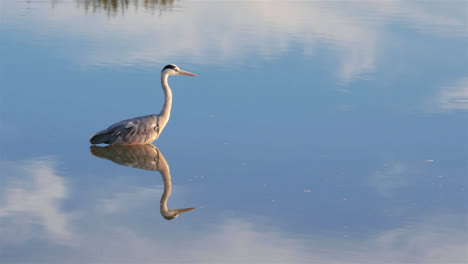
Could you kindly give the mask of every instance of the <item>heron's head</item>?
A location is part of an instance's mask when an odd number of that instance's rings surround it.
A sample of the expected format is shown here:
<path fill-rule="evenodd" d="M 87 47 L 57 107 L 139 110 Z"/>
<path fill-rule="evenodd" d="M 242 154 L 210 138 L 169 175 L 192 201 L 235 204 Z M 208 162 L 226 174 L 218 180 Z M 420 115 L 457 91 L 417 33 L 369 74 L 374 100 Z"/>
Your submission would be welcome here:
<path fill-rule="evenodd" d="M 179 67 L 174 64 L 170 64 L 168 65 L 167 65 L 162 69 L 161 74 L 176 75 L 180 75 L 195 76 L 193 77 L 198 76 L 194 74 L 180 69 Z"/>

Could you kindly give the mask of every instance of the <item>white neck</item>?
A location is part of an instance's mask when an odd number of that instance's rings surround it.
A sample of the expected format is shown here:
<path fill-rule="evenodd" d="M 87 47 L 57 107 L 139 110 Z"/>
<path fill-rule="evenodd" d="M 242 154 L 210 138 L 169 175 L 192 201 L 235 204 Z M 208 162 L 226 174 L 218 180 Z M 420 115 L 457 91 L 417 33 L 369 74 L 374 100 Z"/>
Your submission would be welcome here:
<path fill-rule="evenodd" d="M 161 75 L 161 83 L 165 96 L 164 104 L 161 111 L 159 115 L 158 115 L 160 119 L 160 131 L 165 126 L 169 119 L 172 105 L 172 92 L 168 84 L 168 78 L 169 74 L 166 72 Z"/>

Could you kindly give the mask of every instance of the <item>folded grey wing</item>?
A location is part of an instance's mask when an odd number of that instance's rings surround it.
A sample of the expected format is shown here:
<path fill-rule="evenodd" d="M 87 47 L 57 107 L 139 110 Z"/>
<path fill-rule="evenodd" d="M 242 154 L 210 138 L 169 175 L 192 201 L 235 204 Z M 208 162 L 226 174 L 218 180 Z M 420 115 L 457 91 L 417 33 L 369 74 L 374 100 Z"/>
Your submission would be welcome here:
<path fill-rule="evenodd" d="M 93 135 L 90 140 L 92 144 L 107 143 L 107 144 L 116 145 L 142 144 L 151 143 L 159 134 L 158 118 L 157 115 L 151 115 L 147 116 L 139 117 L 121 121 L 112 125 L 108 128 Z"/>

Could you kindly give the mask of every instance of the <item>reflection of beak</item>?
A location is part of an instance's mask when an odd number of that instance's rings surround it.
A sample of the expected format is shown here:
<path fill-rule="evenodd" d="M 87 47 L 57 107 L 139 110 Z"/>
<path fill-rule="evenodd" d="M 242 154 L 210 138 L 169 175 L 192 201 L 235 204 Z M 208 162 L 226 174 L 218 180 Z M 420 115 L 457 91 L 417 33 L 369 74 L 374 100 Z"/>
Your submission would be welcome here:
<path fill-rule="evenodd" d="M 195 209 L 196 208 L 186 208 L 184 209 L 169 209 L 169 210 L 165 212 L 161 211 L 161 216 L 162 214 L 163 218 L 170 221 L 175 219 L 180 215 L 184 213 L 188 212 Z"/>
<path fill-rule="evenodd" d="M 184 75 L 196 77 L 198 75 L 188 72 L 189 71 L 180 70 L 178 71 L 179 75 Z"/>
<path fill-rule="evenodd" d="M 184 209 L 175 209 L 175 212 L 176 210 L 178 215 L 179 215 L 190 211 L 196 209 L 194 208 L 186 208 Z"/>

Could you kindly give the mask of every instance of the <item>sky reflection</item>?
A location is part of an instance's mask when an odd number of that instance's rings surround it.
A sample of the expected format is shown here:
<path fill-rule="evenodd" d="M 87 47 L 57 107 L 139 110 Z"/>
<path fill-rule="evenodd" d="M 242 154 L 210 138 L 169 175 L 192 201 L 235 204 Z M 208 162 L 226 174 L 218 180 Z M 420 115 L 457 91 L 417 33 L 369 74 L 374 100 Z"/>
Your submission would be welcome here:
<path fill-rule="evenodd" d="M 438 108 L 440 111 L 457 110 L 468 110 L 468 77 L 464 77 L 456 82 L 455 84 L 442 88 L 439 95 L 437 96 L 438 102 Z"/>
<path fill-rule="evenodd" d="M 72 232 L 69 230 L 71 215 L 62 211 L 60 202 L 68 197 L 68 190 L 63 179 L 56 175 L 54 161 L 49 158 L 40 159 L 20 162 L 3 162 L 0 169 L 5 173 L 2 177 L 0 212 L 0 218 L 7 219 L 0 227 L 0 231 L 3 243 L 11 242 L 15 243 L 21 243 L 31 239 L 36 239 L 44 234 L 56 243 L 68 243 L 72 238 Z M 35 227 L 36 223 L 40 226 L 39 230 Z"/>
<path fill-rule="evenodd" d="M 157 236 L 153 236 L 154 231 L 140 232 L 133 228 L 135 219 L 147 216 L 146 210 L 133 211 L 133 217 L 123 222 L 104 221 L 105 211 L 97 212 L 92 209 L 98 201 L 92 201 L 82 210 L 65 210 L 61 205 L 68 197 L 67 192 L 74 185 L 66 184 L 64 178 L 57 175 L 56 165 L 45 158 L 35 160 L 2 163 L 2 171 L 9 172 L 0 194 L 0 223 L 2 223 L 0 244 L 4 250 L 0 254 L 3 260 L 16 259 L 15 248 L 26 246 L 31 254 L 24 259 L 33 259 L 37 262 L 58 263 L 146 263 L 174 261 L 174 256 L 177 263 L 269 263 L 274 262 L 287 263 L 462 263 L 466 258 L 468 244 L 463 232 L 466 224 L 459 215 L 441 214 L 414 220 L 408 226 L 383 230 L 370 236 L 360 237 L 347 236 L 339 237 L 323 236 L 319 234 L 294 234 L 271 226 L 262 219 L 231 217 L 211 223 L 209 229 L 205 224 L 195 223 L 171 227 L 155 225 L 152 220 L 140 222 L 146 230 L 157 230 Z M 50 245 L 56 243 L 69 247 L 50 254 Z M 154 202 L 154 197 L 141 195 L 139 203 Z M 120 196 L 119 204 L 128 204 L 129 196 Z M 38 236 L 37 226 L 42 226 L 42 235 Z M 43 242 L 39 244 L 34 243 L 39 237 Z M 87 223 L 93 223 L 93 228 L 89 227 Z M 190 239 L 181 238 L 189 235 Z"/>
<path fill-rule="evenodd" d="M 31 21 L 36 25 L 36 32 L 43 32 L 47 27 L 46 34 L 57 34 L 89 44 L 87 50 L 78 50 L 71 59 L 76 63 L 85 65 L 116 66 L 143 66 L 147 67 L 180 58 L 187 58 L 191 63 L 243 64 L 253 55 L 264 60 L 271 61 L 300 43 L 303 55 L 313 58 L 323 45 L 331 47 L 335 51 L 339 65 L 336 74 L 345 84 L 357 78 L 370 79 L 380 63 L 381 58 L 397 39 L 381 33 L 395 21 L 405 23 L 408 27 L 432 34 L 446 34 L 455 37 L 463 37 L 467 25 L 464 12 L 460 12 L 467 5 L 462 1 L 453 1 L 449 6 L 434 2 L 378 1 L 364 1 L 343 4 L 348 8 L 343 8 L 342 4 L 314 1 L 268 2 L 264 1 L 220 2 L 209 2 L 185 1 L 177 2 L 182 12 L 174 12 L 166 16 L 141 16 L 142 8 L 128 8 L 139 1 L 124 2 L 114 1 L 78 1 L 79 7 L 88 8 L 90 4 L 106 9 L 112 9 L 116 15 L 120 5 L 125 11 L 109 23 L 103 23 L 109 18 L 99 15 L 87 16 L 85 20 L 76 20 L 84 15 L 76 6 L 65 3 L 57 3 L 52 10 L 44 5 L 30 4 L 39 7 L 38 13 L 30 16 Z M 172 2 L 148 1 L 151 5 L 147 7 L 147 1 L 140 1 L 145 8 L 152 9 L 156 6 L 172 5 Z M 96 24 L 102 24 L 104 28 L 92 27 Z M 45 16 L 52 18 L 47 21 L 40 19 Z M 111 47 L 104 43 L 114 43 Z M 355 15 L 365 13 L 362 17 Z M 60 21 L 61 27 L 55 24 Z"/>

